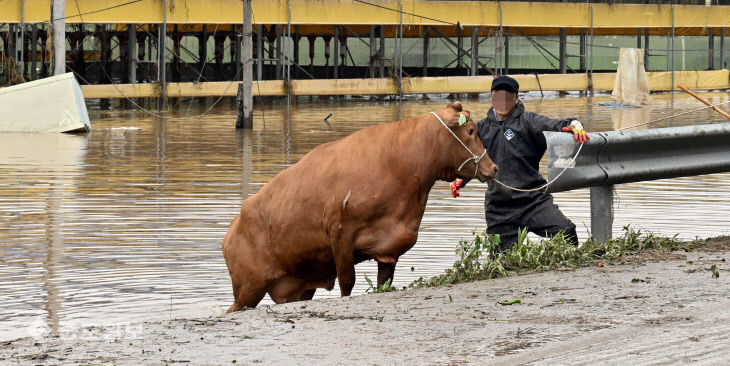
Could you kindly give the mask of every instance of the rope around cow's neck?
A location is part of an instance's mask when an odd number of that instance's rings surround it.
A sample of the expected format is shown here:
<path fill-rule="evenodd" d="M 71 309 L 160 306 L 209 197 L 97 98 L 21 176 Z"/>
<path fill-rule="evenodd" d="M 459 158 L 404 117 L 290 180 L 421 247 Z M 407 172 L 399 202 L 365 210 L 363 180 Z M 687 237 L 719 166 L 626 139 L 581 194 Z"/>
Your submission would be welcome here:
<path fill-rule="evenodd" d="M 477 155 L 472 152 L 464 143 L 444 122 L 436 113 L 432 111 L 433 112 L 429 112 L 434 115 L 438 120 L 452 135 L 456 140 L 473 156 L 466 159 L 459 167 L 457 171 L 459 171 L 463 168 L 465 164 L 471 160 L 474 160 L 475 164 L 475 172 L 473 177 L 476 177 L 478 172 L 478 164 L 481 159 L 486 155 L 486 148 L 481 155 Z"/>
<path fill-rule="evenodd" d="M 581 143 L 573 158 L 554 179 L 539 187 L 530 189 L 522 189 L 509 186 L 495 178 L 494 181 L 499 184 L 508 189 L 521 192 L 531 192 L 544 189 L 561 177 L 574 162 L 580 153 L 584 143 Z M 664 117 L 647 122 L 626 127 L 616 130 L 620 131 L 644 125 L 653 123 L 675 117 L 711 108 L 730 103 L 730 101 L 726 101 L 721 103 L 716 104 L 681 113 Z"/>
<path fill-rule="evenodd" d="M 509 189 L 521 192 L 531 192 L 541 190 L 546 188 L 553 183 L 564 174 L 567 169 L 573 164 L 580 153 L 584 143 L 580 143 L 578 150 L 572 159 L 554 179 L 539 187 L 530 189 L 523 189 L 509 186 L 495 178 L 494 181 L 506 188 Z M 474 177 L 476 177 L 478 170 L 478 163 L 486 155 L 486 148 L 481 156 L 474 154 L 443 121 L 434 111 L 429 112 L 434 115 L 439 121 L 470 154 L 472 154 L 472 157 L 468 158 L 462 163 L 457 171 L 461 170 L 465 164 L 471 160 L 475 160 L 475 170 Z"/>

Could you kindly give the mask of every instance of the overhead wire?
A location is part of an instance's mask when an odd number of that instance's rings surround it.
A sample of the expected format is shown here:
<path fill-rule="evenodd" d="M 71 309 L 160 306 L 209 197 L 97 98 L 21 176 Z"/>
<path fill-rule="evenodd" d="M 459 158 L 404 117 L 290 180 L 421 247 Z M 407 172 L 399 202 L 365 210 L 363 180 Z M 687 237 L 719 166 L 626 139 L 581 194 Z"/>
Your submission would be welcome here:
<path fill-rule="evenodd" d="M 445 24 L 454 25 L 459 25 L 459 22 L 455 23 L 439 19 L 429 17 L 388 7 L 362 0 L 354 0 L 355 2 L 395 12 Z M 75 0 L 78 14 L 70 15 L 63 18 L 66 19 L 79 17 L 83 27 L 83 16 L 98 13 L 141 2 L 143 0 L 134 0 L 108 7 L 84 13 L 81 12 L 77 0 Z M 164 118 L 166 117 L 155 113 L 140 106 L 123 93 L 115 84 L 101 64 L 101 60 L 95 60 L 102 66 L 102 70 L 113 86 L 123 97 L 144 112 L 159 117 Z M 236 80 L 239 74 L 238 72 L 226 88 L 223 94 L 202 114 L 195 116 L 189 117 L 189 111 L 195 96 L 192 97 L 185 116 L 183 119 L 200 117 L 208 113 L 222 98 L 225 93 Z M 712 106 L 690 111 L 652 121 L 624 128 L 621 130 L 657 122 L 666 119 L 713 107 Z M 532 37 L 536 39 L 552 42 L 563 42 L 563 41 L 541 37 Z M 621 47 L 608 45 L 594 45 L 593 47 L 617 49 Z M 581 44 L 577 42 L 564 41 L 566 44 Z M 203 61 L 203 71 L 208 61 L 207 59 Z M 257 82 L 257 88 L 261 96 L 260 86 Z M 204 76 L 200 71 L 198 80 Z M 519 35 L 507 32 L 508 35 L 515 36 Z M 707 51 L 705 50 L 683 50 L 686 51 Z M 214 33 L 217 31 L 218 26 L 217 24 Z M 523 34 L 522 36 L 530 38 Z"/>
<path fill-rule="evenodd" d="M 137 110 L 158 118 L 172 118 L 168 116 L 156 113 L 141 106 L 125 94 L 116 84 L 106 70 L 100 59 L 96 60 L 105 76 L 113 87 L 120 95 L 134 106 L 135 106 Z M 210 106 L 201 114 L 193 116 L 189 116 L 187 112 L 184 117 L 175 117 L 175 119 L 189 119 L 198 118 L 203 116 L 210 112 L 225 95 L 237 78 L 240 72 L 237 72 L 233 79 L 227 86 L 215 102 Z M 142 0 L 137 0 L 96 11 L 85 13 L 81 13 L 78 0 L 74 0 L 77 10 L 79 14 L 73 16 L 78 16 L 81 22 L 82 30 L 83 32 L 84 24 L 83 15 L 91 14 L 120 7 L 126 5 L 141 1 Z M 203 71 L 208 60 L 206 58 L 203 65 Z M 216 24 L 216 28 L 213 35 L 214 37 L 219 25 Z M 178 57 L 181 55 L 175 53 L 173 48 L 172 53 Z M 227 48 L 224 48 L 222 52 L 225 53 Z M 202 73 L 198 73 L 199 74 L 202 78 Z M 154 38 L 154 36 L 150 34 L 150 36 Z M 158 46 L 160 43 L 158 39 Z M 189 111 L 190 105 L 188 108 L 188 113 Z"/>

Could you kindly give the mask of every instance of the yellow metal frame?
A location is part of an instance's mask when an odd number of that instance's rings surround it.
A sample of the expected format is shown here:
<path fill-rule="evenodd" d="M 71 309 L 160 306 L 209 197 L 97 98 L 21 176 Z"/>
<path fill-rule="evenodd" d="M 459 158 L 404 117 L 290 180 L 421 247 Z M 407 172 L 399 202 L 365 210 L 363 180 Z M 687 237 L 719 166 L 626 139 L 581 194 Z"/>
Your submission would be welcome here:
<path fill-rule="evenodd" d="M 591 8 L 593 12 L 593 25 L 594 29 L 629 28 L 672 28 L 672 8 L 675 14 L 674 28 L 689 28 L 701 33 L 709 27 L 716 28 L 727 27 L 730 23 L 730 6 L 654 5 L 563 3 L 462 1 L 399 0 L 367 0 L 381 7 L 372 6 L 350 0 L 291 0 L 291 25 L 393 25 L 400 24 L 400 15 L 397 11 L 402 3 L 404 12 L 423 16 L 403 14 L 403 23 L 406 27 L 427 25 L 438 26 L 451 26 L 442 22 L 426 19 L 431 18 L 465 26 L 500 27 L 500 8 L 502 15 L 502 25 L 506 27 L 545 28 L 589 28 L 591 24 Z M 145 0 L 104 11 L 99 10 L 125 4 L 127 0 L 79 0 L 66 2 L 66 22 L 71 23 L 113 23 L 160 24 L 163 19 L 163 7 L 161 0 Z M 167 22 L 171 24 L 242 24 L 242 0 L 202 0 L 178 1 L 168 0 Z M 255 24 L 287 24 L 289 15 L 287 0 L 252 0 L 253 20 Z M 50 0 L 25 0 L 25 23 L 48 22 L 50 17 Z M 0 23 L 20 23 L 21 0 L 0 0 Z"/>
<path fill-rule="evenodd" d="M 398 93 L 397 83 L 392 79 L 383 78 L 379 79 L 338 79 L 316 80 L 292 80 L 290 86 L 292 95 L 386 95 Z M 404 94 L 452 93 L 477 93 L 489 91 L 492 80 L 492 76 L 430 77 L 404 78 L 402 88 Z M 588 90 L 589 84 L 588 74 L 573 74 L 514 75 L 520 86 L 521 91 L 539 91 L 541 86 L 543 91 L 565 91 Z M 146 97 L 155 97 L 160 95 L 160 88 L 158 84 L 123 84 L 107 85 L 82 85 L 84 97 L 94 99 Z M 681 84 L 693 90 L 722 89 L 730 89 L 730 70 L 716 70 L 714 71 L 678 71 L 674 73 L 675 84 Z M 205 82 L 201 83 L 167 83 L 167 92 L 169 97 L 236 96 L 237 87 L 235 82 Z M 278 80 L 254 81 L 253 92 L 255 96 L 285 96 L 287 92 L 284 81 Z M 672 89 L 671 72 L 648 72 L 649 88 L 653 91 L 667 91 Z M 594 90 L 613 90 L 616 73 L 595 73 L 593 78 Z"/>

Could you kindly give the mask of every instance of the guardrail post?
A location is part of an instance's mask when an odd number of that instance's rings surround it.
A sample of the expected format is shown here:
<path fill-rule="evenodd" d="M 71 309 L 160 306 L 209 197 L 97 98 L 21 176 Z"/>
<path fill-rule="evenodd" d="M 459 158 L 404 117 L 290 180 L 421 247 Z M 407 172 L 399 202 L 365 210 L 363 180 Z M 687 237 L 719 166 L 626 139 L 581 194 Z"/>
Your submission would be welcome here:
<path fill-rule="evenodd" d="M 590 187 L 591 228 L 591 235 L 593 239 L 600 242 L 604 242 L 612 238 L 613 210 L 613 184 L 606 186 L 602 186 Z"/>

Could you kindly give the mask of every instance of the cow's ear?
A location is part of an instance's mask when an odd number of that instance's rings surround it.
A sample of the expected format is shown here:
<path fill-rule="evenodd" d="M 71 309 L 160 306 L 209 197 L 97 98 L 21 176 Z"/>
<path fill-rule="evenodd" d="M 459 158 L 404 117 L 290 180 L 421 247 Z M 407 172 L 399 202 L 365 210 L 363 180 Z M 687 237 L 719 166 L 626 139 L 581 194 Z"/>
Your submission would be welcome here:
<path fill-rule="evenodd" d="M 447 108 L 451 108 L 455 110 L 456 112 L 460 112 L 464 109 L 462 109 L 462 105 L 460 102 L 456 101 L 452 102 L 447 105 Z"/>
<path fill-rule="evenodd" d="M 464 114 L 468 122 L 469 119 L 470 121 L 470 112 L 468 110 L 464 110 L 460 113 Z"/>

